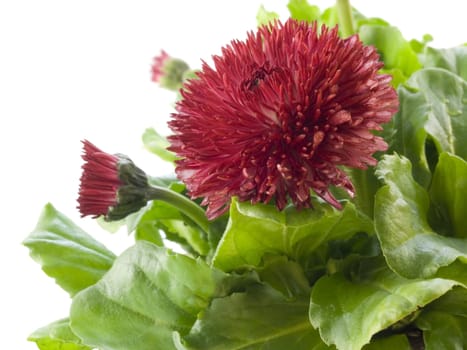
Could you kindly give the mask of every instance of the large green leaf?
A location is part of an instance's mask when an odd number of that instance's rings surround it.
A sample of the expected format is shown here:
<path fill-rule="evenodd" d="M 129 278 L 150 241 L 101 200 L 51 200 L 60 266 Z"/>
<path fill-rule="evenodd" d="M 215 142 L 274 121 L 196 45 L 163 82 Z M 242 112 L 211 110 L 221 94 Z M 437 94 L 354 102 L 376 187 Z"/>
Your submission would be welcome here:
<path fill-rule="evenodd" d="M 35 342 L 40 350 L 91 350 L 92 348 L 82 343 L 81 339 L 76 336 L 71 330 L 69 324 L 69 318 L 59 320 L 37 330 L 31 334 L 28 338 L 29 341 Z"/>
<path fill-rule="evenodd" d="M 118 257 L 110 271 L 96 284 L 76 295 L 73 301 L 70 314 L 72 330 L 88 344 L 108 350 L 120 350 L 173 349 L 172 332 L 177 331 L 183 334 L 188 333 L 199 312 L 207 307 L 212 297 L 218 294 L 221 279 L 225 277 L 220 271 L 213 270 L 201 260 L 195 260 L 183 255 L 173 253 L 146 241 L 139 241 Z"/>
<path fill-rule="evenodd" d="M 429 205 L 429 198 L 427 192 L 413 179 L 411 171 L 411 164 L 408 159 L 395 156 L 385 156 L 378 166 L 377 174 L 386 184 L 376 193 L 375 208 L 375 226 L 382 250 L 389 266 L 399 274 L 408 278 L 432 277 L 440 267 L 446 267 L 458 259 L 463 262 L 467 262 L 467 239 L 442 236 L 434 232 L 428 223 L 427 216 Z"/>
<path fill-rule="evenodd" d="M 467 162 L 456 156 L 446 153 L 442 153 L 439 158 L 433 177 L 432 183 L 429 191 L 432 203 L 434 213 L 431 217 L 432 226 L 436 229 L 443 230 L 443 233 L 454 236 L 467 238 Z"/>
<path fill-rule="evenodd" d="M 322 342 L 317 331 L 312 328 L 307 316 L 308 300 L 304 299 L 290 300 L 271 288 L 264 285 L 258 285 L 248 288 L 245 292 L 235 293 L 227 297 L 214 299 L 207 310 L 201 314 L 189 334 L 179 340 L 178 349 L 223 350 L 254 350 L 258 349 L 281 350 L 288 348 L 296 350 L 321 349 L 331 349 Z"/>
<path fill-rule="evenodd" d="M 443 69 L 435 68 L 427 68 L 415 72 L 405 85 L 399 87 L 398 92 L 400 103 L 400 111 L 393 117 L 392 126 L 396 131 L 392 136 L 390 143 L 391 149 L 409 158 L 413 165 L 414 176 L 417 182 L 427 187 L 431 179 L 430 167 L 434 166 L 438 154 L 444 151 L 467 159 L 467 82 L 458 76 Z"/>
<path fill-rule="evenodd" d="M 259 266 L 264 255 L 268 253 L 285 255 L 297 261 L 307 258 L 321 245 L 331 240 L 348 238 L 358 232 L 373 233 L 373 224 L 370 219 L 356 210 L 353 204 L 347 203 L 342 211 L 337 210 L 326 204 L 313 203 L 314 208 L 297 211 L 295 207 L 289 207 L 282 211 L 278 211 L 274 206 L 261 204 L 253 205 L 246 202 L 240 202 L 233 200 L 231 205 L 229 222 L 223 237 L 219 245 L 213 260 L 214 266 L 227 271 L 247 267 Z"/>
<path fill-rule="evenodd" d="M 309 314 L 312 325 L 319 330 L 322 338 L 326 344 L 335 344 L 338 349 L 357 350 L 369 342 L 373 335 L 387 328 L 410 315 L 421 307 L 438 298 L 456 285 L 455 281 L 437 278 L 425 280 L 421 279 L 404 279 L 390 270 L 382 259 L 370 259 L 358 266 L 358 279 L 352 280 L 339 273 L 321 278 L 312 289 Z"/>
<path fill-rule="evenodd" d="M 51 204 L 47 204 L 44 208 L 37 225 L 33 232 L 22 243 L 29 248 L 31 257 L 41 265 L 44 272 L 49 276 L 55 279 L 56 283 L 72 296 L 81 290 L 96 283 L 110 268 L 115 258 L 114 254 L 76 225 L 69 219 L 54 208 Z"/>
<path fill-rule="evenodd" d="M 456 288 L 431 304 L 426 308 L 416 320 L 416 325 L 423 331 L 426 350 L 453 349 L 467 349 L 467 290 L 462 288 Z"/>
<path fill-rule="evenodd" d="M 465 80 L 467 80 L 467 47 L 465 46 L 456 47 L 447 49 L 437 49 L 429 47 L 426 48 L 424 58 L 424 67 L 437 67 L 446 69 L 455 74 L 461 77 Z"/>

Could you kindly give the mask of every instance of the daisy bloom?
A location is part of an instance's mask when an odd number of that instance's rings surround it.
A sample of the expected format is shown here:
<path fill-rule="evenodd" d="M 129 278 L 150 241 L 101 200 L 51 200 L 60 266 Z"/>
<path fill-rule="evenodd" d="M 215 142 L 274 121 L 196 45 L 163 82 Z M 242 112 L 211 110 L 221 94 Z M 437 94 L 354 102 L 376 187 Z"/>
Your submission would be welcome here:
<path fill-rule="evenodd" d="M 207 216 L 211 219 L 220 215 L 228 209 L 231 197 L 236 196 L 239 200 L 253 203 L 274 201 L 280 211 L 290 201 L 298 208 L 309 207 L 312 192 L 340 210 L 341 205 L 330 192 L 331 186 L 341 187 L 353 197 L 354 187 L 341 166 L 364 169 L 377 163 L 373 153 L 387 149 L 387 145 L 382 138 L 374 135 L 373 130 L 381 130 L 380 124 L 388 122 L 398 108 L 397 94 L 390 84 L 391 76 L 377 73 L 383 65 L 374 47 L 363 45 L 356 34 L 345 39 L 339 38 L 337 27 L 332 29 L 290 19 L 283 24 L 277 21 L 248 34 L 246 41 L 233 40 L 218 56 L 213 56 L 213 67 L 204 62 L 196 79 L 187 80 L 181 92 L 183 97 L 178 103 L 169 125 L 174 134 L 169 138 L 170 148 L 179 158 L 176 169 L 178 177 L 185 183 L 192 198 L 203 198 L 202 205 L 207 205 Z"/>

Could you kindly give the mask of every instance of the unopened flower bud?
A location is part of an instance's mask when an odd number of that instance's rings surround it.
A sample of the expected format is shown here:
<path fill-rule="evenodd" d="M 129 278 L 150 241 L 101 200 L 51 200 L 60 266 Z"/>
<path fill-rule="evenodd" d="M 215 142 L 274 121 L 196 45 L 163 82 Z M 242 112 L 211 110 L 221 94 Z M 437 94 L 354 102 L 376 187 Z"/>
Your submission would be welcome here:
<path fill-rule="evenodd" d="M 186 72 L 189 71 L 189 67 L 187 63 L 180 59 L 174 58 L 169 55 L 164 51 L 162 50 L 160 54 L 153 59 L 153 63 L 151 68 L 152 76 L 152 81 L 159 83 L 161 87 L 163 87 L 169 90 L 178 91 L 182 86 Z"/>
<path fill-rule="evenodd" d="M 201 229 L 208 233 L 209 225 L 203 209 L 183 195 L 165 187 L 150 185 L 147 176 L 144 171 L 137 167 L 130 158 L 122 154 L 112 155 L 102 151 L 91 143 L 85 140 L 83 144 L 84 152 L 82 156 L 85 162 L 81 179 L 78 202 L 78 208 L 82 216 L 91 216 L 95 218 L 102 216 L 108 221 L 120 220 L 144 207 L 150 200 L 160 200 L 170 205 L 198 224 Z"/>
<path fill-rule="evenodd" d="M 85 161 L 81 178 L 78 202 L 78 208 L 82 216 L 91 216 L 95 218 L 103 215 L 107 221 L 115 221 L 123 218 L 145 206 L 148 200 L 147 194 L 150 190 L 146 174 L 139 168 L 126 156 L 121 154 L 112 155 L 102 151 L 88 141 L 83 141 L 84 149 L 84 153 L 82 157 Z"/>

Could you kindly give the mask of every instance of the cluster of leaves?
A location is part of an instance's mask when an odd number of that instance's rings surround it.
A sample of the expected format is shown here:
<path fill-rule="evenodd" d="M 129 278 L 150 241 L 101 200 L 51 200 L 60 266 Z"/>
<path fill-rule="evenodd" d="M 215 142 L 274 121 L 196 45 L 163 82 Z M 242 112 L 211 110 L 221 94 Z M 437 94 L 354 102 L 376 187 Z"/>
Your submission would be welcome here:
<path fill-rule="evenodd" d="M 157 200 L 122 222 L 135 237 L 135 244 L 117 257 L 50 205 L 46 206 L 36 228 L 24 242 L 47 275 L 73 297 L 69 316 L 36 331 L 30 337 L 42 350 L 63 349 L 75 350 L 216 349 L 411 349 L 424 343 L 425 349 L 459 349 L 467 347 L 467 46 L 438 50 L 427 46 L 428 37 L 423 41 L 406 41 L 397 28 L 380 19 L 368 18 L 354 10 L 356 30 L 366 44 L 375 45 L 385 63 L 384 71 L 393 75 L 400 101 L 400 110 L 383 132 L 391 146 L 374 170 L 351 172 L 357 192 L 356 202 L 345 201 L 344 211 L 337 211 L 316 198 L 312 209 L 297 211 L 292 206 L 280 213 L 272 206 L 232 202 L 230 213 L 212 222 L 208 231 L 204 231 L 175 208 Z M 337 22 L 337 11 L 333 6 L 323 12 L 303 0 L 291 0 L 288 5 L 292 17 L 334 26 Z M 147 148 L 171 162 L 175 158 L 165 150 L 165 140 L 153 130 L 147 130 L 143 137 Z M 153 182 L 183 194 L 184 187 L 173 179 L 153 178 Z M 262 8 L 258 14 L 259 23 L 269 21 L 277 15 Z M 174 252 L 163 245 L 168 241 L 176 242 L 185 250 L 184 254 Z"/>

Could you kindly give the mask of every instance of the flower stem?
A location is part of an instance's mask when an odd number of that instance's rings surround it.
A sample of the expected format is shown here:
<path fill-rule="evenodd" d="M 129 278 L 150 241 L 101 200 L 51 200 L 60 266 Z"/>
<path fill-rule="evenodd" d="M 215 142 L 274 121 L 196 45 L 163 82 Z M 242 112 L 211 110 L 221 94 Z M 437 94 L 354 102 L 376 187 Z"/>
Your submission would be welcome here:
<path fill-rule="evenodd" d="M 159 200 L 163 201 L 179 210 L 184 214 L 191 219 L 202 229 L 208 234 L 209 228 L 209 222 L 207 218 L 203 209 L 194 202 L 182 195 L 178 193 L 167 188 L 162 187 L 158 186 L 151 186 L 147 191 L 147 200 Z"/>
<path fill-rule="evenodd" d="M 355 33 L 354 29 L 352 12 L 352 8 L 350 4 L 349 0 L 336 0 L 336 6 L 339 23 L 340 24 L 343 36 L 346 37 L 353 35 Z"/>

